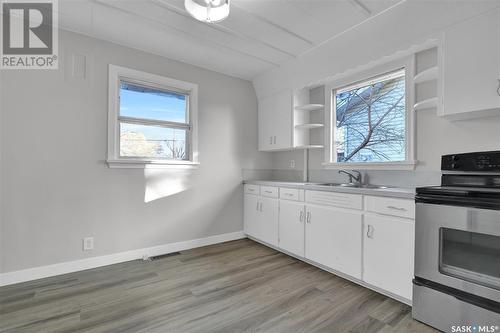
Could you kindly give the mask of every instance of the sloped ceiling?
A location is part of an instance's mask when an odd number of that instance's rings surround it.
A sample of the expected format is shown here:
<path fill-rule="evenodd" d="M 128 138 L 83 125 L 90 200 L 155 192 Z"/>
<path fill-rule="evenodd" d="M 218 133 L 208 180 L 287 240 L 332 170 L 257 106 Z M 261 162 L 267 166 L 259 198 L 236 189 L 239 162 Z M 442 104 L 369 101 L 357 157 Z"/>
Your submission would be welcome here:
<path fill-rule="evenodd" d="M 229 75 L 249 80 L 266 71 L 277 68 L 288 61 L 298 58 L 355 26 L 403 1 L 397 0 L 232 0 L 230 18 L 216 24 L 207 24 L 194 20 L 184 9 L 183 0 L 65 0 L 59 2 L 60 20 L 61 28 L 156 54 Z"/>

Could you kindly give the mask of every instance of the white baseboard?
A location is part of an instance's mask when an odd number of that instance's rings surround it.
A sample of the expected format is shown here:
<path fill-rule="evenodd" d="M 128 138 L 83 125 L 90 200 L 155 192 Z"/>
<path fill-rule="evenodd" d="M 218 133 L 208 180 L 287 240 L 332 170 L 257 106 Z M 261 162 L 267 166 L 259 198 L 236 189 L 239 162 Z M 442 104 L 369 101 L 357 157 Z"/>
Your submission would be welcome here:
<path fill-rule="evenodd" d="M 9 272 L 0 274 L 0 286 L 8 285 L 49 277 L 80 271 L 142 258 L 145 256 L 154 256 L 171 253 L 194 248 L 245 238 L 247 236 L 241 231 L 223 234 L 197 239 L 173 243 L 123 252 L 107 255 L 72 261 Z"/>

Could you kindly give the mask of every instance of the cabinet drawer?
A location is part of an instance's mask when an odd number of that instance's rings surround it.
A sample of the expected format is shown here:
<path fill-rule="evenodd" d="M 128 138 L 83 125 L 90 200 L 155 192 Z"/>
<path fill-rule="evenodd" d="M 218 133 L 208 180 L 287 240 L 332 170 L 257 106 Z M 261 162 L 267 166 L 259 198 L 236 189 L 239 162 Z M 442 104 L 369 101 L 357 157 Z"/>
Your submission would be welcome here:
<path fill-rule="evenodd" d="M 278 188 L 276 187 L 265 186 L 261 186 L 261 188 L 260 195 L 265 197 L 278 198 Z"/>
<path fill-rule="evenodd" d="M 244 187 L 244 193 L 247 194 L 252 194 L 259 195 L 260 193 L 260 187 L 259 185 L 249 184 L 245 184 Z"/>
<path fill-rule="evenodd" d="M 335 192 L 313 191 L 307 190 L 305 196 L 306 202 L 315 204 L 336 206 L 344 208 L 357 209 L 362 209 L 362 195 Z"/>
<path fill-rule="evenodd" d="M 299 189 L 284 188 L 280 188 L 279 193 L 280 191 L 280 199 L 298 201 L 303 201 L 304 199 L 303 190 Z"/>
<path fill-rule="evenodd" d="M 396 216 L 401 217 L 415 219 L 415 204 L 413 200 L 394 198 L 381 197 L 371 196 L 365 196 L 365 202 L 366 210 L 377 213 Z"/>

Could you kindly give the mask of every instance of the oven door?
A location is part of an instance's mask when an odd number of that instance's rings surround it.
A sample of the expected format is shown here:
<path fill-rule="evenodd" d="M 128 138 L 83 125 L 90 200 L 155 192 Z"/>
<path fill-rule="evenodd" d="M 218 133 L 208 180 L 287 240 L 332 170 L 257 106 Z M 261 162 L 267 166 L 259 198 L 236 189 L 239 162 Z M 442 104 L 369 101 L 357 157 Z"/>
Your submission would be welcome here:
<path fill-rule="evenodd" d="M 417 202 L 416 207 L 415 248 L 415 276 L 485 298 L 500 302 L 500 211 L 467 207 L 440 205 Z"/>

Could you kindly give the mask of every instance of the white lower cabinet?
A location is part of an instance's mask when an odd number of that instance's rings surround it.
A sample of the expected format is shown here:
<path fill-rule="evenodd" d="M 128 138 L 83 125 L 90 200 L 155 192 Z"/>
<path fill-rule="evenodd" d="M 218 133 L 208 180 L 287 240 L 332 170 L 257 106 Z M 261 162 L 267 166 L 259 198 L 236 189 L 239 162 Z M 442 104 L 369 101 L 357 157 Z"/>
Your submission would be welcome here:
<path fill-rule="evenodd" d="M 244 230 L 246 234 L 274 246 L 278 246 L 278 199 L 264 197 L 251 194 L 245 194 L 244 199 Z"/>
<path fill-rule="evenodd" d="M 338 208 L 306 205 L 305 251 L 305 257 L 320 264 L 349 275 L 359 279 L 361 278 L 362 240 L 362 212 L 350 211 Z"/>
<path fill-rule="evenodd" d="M 364 265 L 363 280 L 368 283 L 390 292 L 408 299 L 412 299 L 412 283 L 414 267 L 414 220 L 367 213 L 364 219 Z"/>
<path fill-rule="evenodd" d="M 304 257 L 304 231 L 305 209 L 304 203 L 291 201 L 282 200 L 280 201 L 279 220 L 279 247 L 284 250 L 300 257 Z"/>
<path fill-rule="evenodd" d="M 244 230 L 247 235 L 301 258 L 306 258 L 312 262 L 354 278 L 360 283 L 383 290 L 407 302 L 412 299 L 412 285 L 414 258 L 414 200 L 332 192 L 291 189 L 247 184 L 245 188 L 244 205 Z"/>
<path fill-rule="evenodd" d="M 257 219 L 257 235 L 256 237 L 265 242 L 274 246 L 278 246 L 278 224 L 279 204 L 277 199 L 261 197 L 260 199 L 261 201 L 260 214 Z"/>

